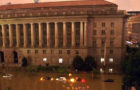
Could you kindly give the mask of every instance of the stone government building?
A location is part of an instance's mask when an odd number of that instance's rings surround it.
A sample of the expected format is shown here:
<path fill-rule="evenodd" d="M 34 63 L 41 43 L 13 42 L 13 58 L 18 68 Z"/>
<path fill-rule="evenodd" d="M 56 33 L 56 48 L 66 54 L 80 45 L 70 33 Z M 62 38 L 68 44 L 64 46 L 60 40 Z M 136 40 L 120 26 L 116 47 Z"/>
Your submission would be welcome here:
<path fill-rule="evenodd" d="M 73 59 L 76 55 L 80 55 L 84 59 L 88 55 L 94 56 L 99 65 L 100 70 L 102 70 L 103 63 L 109 72 L 115 71 L 114 69 L 119 67 L 120 61 L 123 57 L 125 49 L 125 44 L 124 46 L 125 38 L 125 12 L 121 10 L 118 10 L 118 6 L 115 4 L 107 1 L 101 0 L 84 0 L 82 1 L 69 1 L 53 2 L 37 3 L 21 4 L 1 5 L 0 8 L 0 59 L 1 63 L 6 63 L 10 65 L 22 65 L 22 58 L 24 57 L 28 58 L 28 62 L 33 65 L 44 65 L 47 63 L 50 65 L 71 65 Z"/>

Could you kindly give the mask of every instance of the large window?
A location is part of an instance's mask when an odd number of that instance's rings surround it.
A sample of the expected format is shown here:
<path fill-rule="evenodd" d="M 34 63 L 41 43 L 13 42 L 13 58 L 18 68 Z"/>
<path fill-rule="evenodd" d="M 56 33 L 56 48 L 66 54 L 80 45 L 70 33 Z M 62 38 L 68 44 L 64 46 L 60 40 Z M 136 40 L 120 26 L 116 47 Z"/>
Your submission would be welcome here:
<path fill-rule="evenodd" d="M 109 58 L 109 62 L 112 63 L 113 62 L 113 58 Z"/>
<path fill-rule="evenodd" d="M 102 58 L 100 60 L 102 64 L 104 62 L 104 58 Z"/>
<path fill-rule="evenodd" d="M 61 58 L 59 58 L 59 63 L 63 63 L 63 59 Z"/>
<path fill-rule="evenodd" d="M 47 58 L 43 58 L 43 61 L 46 62 L 47 62 Z"/>

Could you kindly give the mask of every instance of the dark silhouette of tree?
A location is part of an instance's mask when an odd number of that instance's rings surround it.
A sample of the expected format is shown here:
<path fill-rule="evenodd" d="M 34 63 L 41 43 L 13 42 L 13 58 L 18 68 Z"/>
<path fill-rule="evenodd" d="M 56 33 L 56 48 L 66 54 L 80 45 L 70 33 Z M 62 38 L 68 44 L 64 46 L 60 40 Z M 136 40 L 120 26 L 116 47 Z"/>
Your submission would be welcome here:
<path fill-rule="evenodd" d="M 94 58 L 95 57 L 89 56 L 88 55 L 85 59 L 84 64 L 85 70 L 88 71 L 92 71 L 92 70 L 97 68 L 97 64 Z"/>
<path fill-rule="evenodd" d="M 24 57 L 22 60 L 22 66 L 24 67 L 28 65 L 27 60 L 28 59 Z"/>
<path fill-rule="evenodd" d="M 131 49 L 129 46 L 129 48 L 131 52 L 129 52 L 129 53 L 122 62 L 121 64 L 122 68 L 122 70 L 125 75 L 123 79 L 124 86 L 130 87 L 133 86 L 137 87 L 137 90 L 140 90 L 140 86 L 139 88 L 140 84 L 140 49 L 136 48 L 138 49 L 134 48 Z"/>
<path fill-rule="evenodd" d="M 79 71 L 83 70 L 84 61 L 83 60 L 80 56 L 75 56 L 77 57 L 74 57 L 72 64 L 72 65 L 74 68 L 75 69 L 79 70 Z"/>

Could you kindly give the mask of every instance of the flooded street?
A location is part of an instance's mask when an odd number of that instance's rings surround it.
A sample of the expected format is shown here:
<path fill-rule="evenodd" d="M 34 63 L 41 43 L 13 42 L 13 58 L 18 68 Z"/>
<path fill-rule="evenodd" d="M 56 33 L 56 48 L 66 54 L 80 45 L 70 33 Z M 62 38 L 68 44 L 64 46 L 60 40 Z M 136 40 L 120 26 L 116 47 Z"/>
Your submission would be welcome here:
<path fill-rule="evenodd" d="M 96 77 L 98 78 L 92 78 L 92 75 L 90 74 L 84 74 L 78 75 L 80 74 L 76 74 L 72 77 L 78 77 L 83 78 L 87 81 L 83 83 L 81 82 L 77 82 L 73 83 L 69 82 L 64 83 L 64 82 L 54 80 L 52 81 L 48 80 L 42 81 L 40 81 L 40 77 L 50 75 L 48 76 L 54 77 L 59 76 L 61 75 L 52 74 L 36 73 L 30 74 L 32 73 L 19 73 L 15 72 L 17 73 L 13 73 L 13 77 L 10 79 L 0 77 L 0 90 L 121 90 L 121 82 L 122 76 L 120 75 L 100 75 Z M 107 79 L 110 78 L 114 80 L 114 82 L 104 82 L 105 79 Z"/>

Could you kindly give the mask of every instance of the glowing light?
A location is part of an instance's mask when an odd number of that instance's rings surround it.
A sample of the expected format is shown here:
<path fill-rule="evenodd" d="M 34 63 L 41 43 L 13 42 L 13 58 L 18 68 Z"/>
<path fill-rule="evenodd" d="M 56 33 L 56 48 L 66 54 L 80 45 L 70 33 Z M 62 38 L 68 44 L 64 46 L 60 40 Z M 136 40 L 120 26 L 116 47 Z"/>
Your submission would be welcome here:
<path fill-rule="evenodd" d="M 44 81 L 45 80 L 42 76 L 40 79 L 40 81 Z"/>
<path fill-rule="evenodd" d="M 76 81 L 74 80 L 76 79 L 72 78 L 71 77 L 70 82 L 74 83 Z"/>
<path fill-rule="evenodd" d="M 87 81 L 84 79 L 82 79 L 81 82 L 84 83 Z"/>
<path fill-rule="evenodd" d="M 69 73 L 69 77 L 73 76 L 71 75 L 73 74 Z"/>
<path fill-rule="evenodd" d="M 51 78 L 51 81 L 55 80 L 53 79 L 55 78 Z"/>

